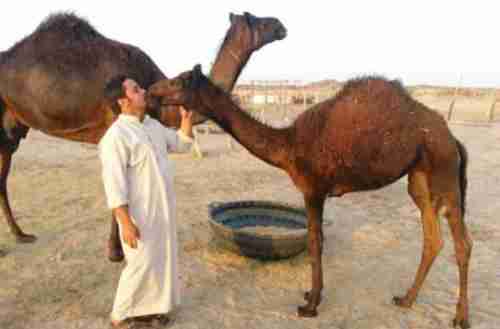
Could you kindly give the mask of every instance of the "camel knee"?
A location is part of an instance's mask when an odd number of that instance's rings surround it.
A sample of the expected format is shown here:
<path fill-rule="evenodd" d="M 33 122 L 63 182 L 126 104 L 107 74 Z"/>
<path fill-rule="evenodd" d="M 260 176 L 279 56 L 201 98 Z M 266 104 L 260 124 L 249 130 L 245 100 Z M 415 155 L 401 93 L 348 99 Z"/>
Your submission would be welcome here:
<path fill-rule="evenodd" d="M 444 247 L 444 242 L 440 237 L 436 242 L 435 246 L 434 247 L 434 251 L 438 254 Z"/>
<path fill-rule="evenodd" d="M 433 258 L 437 257 L 437 256 L 443 248 L 444 246 L 444 242 L 440 237 L 436 237 L 436 238 L 429 239 L 425 239 L 424 244 L 424 255 Z"/>

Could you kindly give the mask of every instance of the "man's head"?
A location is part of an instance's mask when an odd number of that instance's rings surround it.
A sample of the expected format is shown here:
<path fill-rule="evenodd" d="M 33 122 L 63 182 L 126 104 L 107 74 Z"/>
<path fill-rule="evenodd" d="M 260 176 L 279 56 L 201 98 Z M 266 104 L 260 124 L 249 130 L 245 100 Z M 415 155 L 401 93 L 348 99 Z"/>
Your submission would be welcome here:
<path fill-rule="evenodd" d="M 110 80 L 105 87 L 105 96 L 115 114 L 119 114 L 121 113 L 135 115 L 141 117 L 143 117 L 146 111 L 145 90 L 134 80 L 123 75 L 119 75 Z"/>

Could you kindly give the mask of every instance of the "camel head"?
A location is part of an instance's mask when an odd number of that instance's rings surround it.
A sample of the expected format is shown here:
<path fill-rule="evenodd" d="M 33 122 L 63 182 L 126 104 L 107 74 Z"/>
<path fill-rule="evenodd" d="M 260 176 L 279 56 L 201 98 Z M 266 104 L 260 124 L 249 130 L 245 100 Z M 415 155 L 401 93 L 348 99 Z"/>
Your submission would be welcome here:
<path fill-rule="evenodd" d="M 283 24 L 276 18 L 270 17 L 258 17 L 246 12 L 242 15 L 230 14 L 229 16 L 231 25 L 220 48 L 214 65 L 210 74 L 211 79 L 226 92 L 231 92 L 235 83 L 243 68 L 253 52 L 272 42 L 283 39 L 287 36 L 287 31 Z M 154 93 L 148 92 L 148 106 L 155 115 L 164 125 L 174 127 L 179 127 L 180 123 L 180 113 L 178 107 L 174 105 L 167 105 L 168 102 L 159 97 L 153 97 Z M 205 122 L 206 118 L 200 115 L 201 111 L 193 113 L 193 124 L 199 124 Z M 153 85 L 158 90 L 163 86 L 169 85 L 172 81 L 166 80 L 162 82 L 157 82 Z M 162 93 L 158 92 L 155 94 L 159 95 Z"/>
<path fill-rule="evenodd" d="M 229 33 L 224 42 L 233 35 L 239 36 L 240 40 L 248 46 L 249 50 L 254 51 L 259 49 L 265 45 L 275 41 L 284 39 L 287 35 L 287 31 L 283 24 L 276 18 L 272 17 L 257 17 L 247 12 L 242 15 L 237 15 L 230 12 L 230 17 L 231 29 L 234 33 Z"/>
<path fill-rule="evenodd" d="M 203 88 L 208 87 L 212 87 L 214 92 L 224 92 L 211 83 L 207 77 L 202 72 L 201 67 L 198 63 L 193 70 L 185 72 L 174 78 L 161 80 L 152 85 L 148 90 L 148 98 L 162 99 L 162 106 L 179 106 L 181 105 L 200 114 L 210 117 L 211 111 L 205 106 L 204 97 L 200 91 Z"/>
<path fill-rule="evenodd" d="M 179 105 L 175 105 L 170 104 L 166 101 L 159 97 L 152 97 L 153 94 L 149 92 L 149 88 L 146 97 L 147 105 L 149 110 L 148 111 L 151 115 L 161 122 L 163 126 L 180 129 L 181 119 L 180 109 Z M 204 122 L 208 119 L 197 112 L 193 112 L 192 121 L 193 125 L 197 125 Z M 161 82 L 166 82 L 171 80 L 165 79 L 153 84 L 155 85 Z"/>

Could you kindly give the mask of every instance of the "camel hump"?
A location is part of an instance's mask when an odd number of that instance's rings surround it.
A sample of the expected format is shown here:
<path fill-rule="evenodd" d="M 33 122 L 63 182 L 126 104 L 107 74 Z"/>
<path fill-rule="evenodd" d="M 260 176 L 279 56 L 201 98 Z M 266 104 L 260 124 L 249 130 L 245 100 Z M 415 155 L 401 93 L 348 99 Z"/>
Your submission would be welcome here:
<path fill-rule="evenodd" d="M 105 39 L 88 21 L 71 13 L 55 13 L 50 15 L 43 21 L 39 25 L 32 33 L 19 41 L 10 48 L 3 57 L 3 61 L 10 60 L 20 54 L 25 53 L 30 59 L 33 53 L 54 53 L 53 49 L 64 47 L 70 49 L 74 49 L 81 45 L 87 44 L 99 39 Z"/>
<path fill-rule="evenodd" d="M 34 38 L 42 38 L 48 35 L 52 37 L 55 35 L 59 35 L 67 40 L 76 41 L 90 41 L 94 39 L 102 37 L 102 36 L 87 20 L 72 13 L 56 13 L 49 15 L 44 21 L 43 20 L 32 34 Z"/>
<path fill-rule="evenodd" d="M 349 95 L 354 93 L 358 93 L 362 91 L 369 90 L 386 89 L 390 89 L 394 91 L 403 96 L 409 96 L 407 89 L 403 85 L 398 79 L 390 80 L 385 77 L 376 75 L 369 75 L 367 76 L 363 76 L 356 78 L 354 78 L 346 82 L 341 90 L 338 94 L 341 98 L 344 95 Z"/>

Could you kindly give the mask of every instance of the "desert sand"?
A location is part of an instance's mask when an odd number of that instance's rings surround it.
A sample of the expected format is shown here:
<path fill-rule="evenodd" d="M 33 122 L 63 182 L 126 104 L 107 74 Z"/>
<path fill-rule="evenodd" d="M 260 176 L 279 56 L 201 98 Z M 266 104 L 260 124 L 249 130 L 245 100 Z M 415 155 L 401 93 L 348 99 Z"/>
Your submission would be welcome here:
<path fill-rule="evenodd" d="M 392 295 L 403 295 L 413 282 L 422 249 L 422 231 L 418 211 L 406 193 L 406 177 L 382 190 L 349 194 L 337 199 L 328 199 L 324 217 L 333 223 L 325 228 L 326 241 L 323 257 L 325 286 L 318 318 L 303 319 L 296 317 L 296 306 L 303 303 L 303 292 L 310 288 L 310 267 L 305 253 L 287 260 L 264 262 L 243 257 L 221 249 L 213 240 L 208 221 L 207 206 L 210 202 L 258 199 L 303 205 L 302 197 L 285 174 L 253 157 L 239 146 L 229 150 L 225 134 L 202 134 L 199 142 L 205 156 L 200 160 L 189 154 L 175 155 L 180 261 L 183 301 L 170 328 L 293 329 L 297 328 L 362 329 L 402 328 L 407 329 L 447 328 L 454 316 L 458 290 L 458 273 L 451 236 L 445 219 L 441 220 L 445 246 L 432 268 L 412 309 L 401 309 L 391 304 Z M 22 229 L 39 237 L 34 244 L 16 244 L 3 221 L 0 230 L 0 248 L 8 253 L 0 259 L 0 329 L 36 329 L 108 328 L 109 314 L 122 265 L 108 262 L 104 254 L 109 230 L 110 212 L 106 208 L 96 147 L 53 138 L 31 130 L 15 155 L 9 183 L 11 203 Z M 471 124 L 450 124 L 451 130 L 468 148 L 470 158 L 467 222 L 474 244 L 470 266 L 470 321 L 474 329 L 500 328 L 500 123 L 476 124 L 483 115 L 470 108 L 470 113 L 459 119 Z M 439 100 L 424 99 L 431 104 Z"/>

